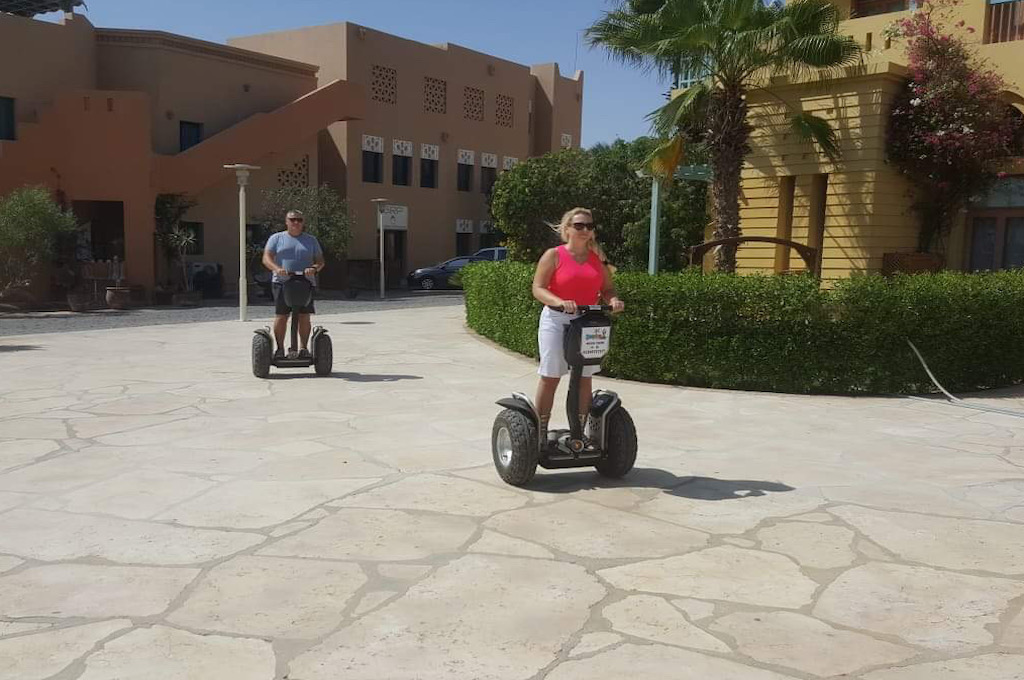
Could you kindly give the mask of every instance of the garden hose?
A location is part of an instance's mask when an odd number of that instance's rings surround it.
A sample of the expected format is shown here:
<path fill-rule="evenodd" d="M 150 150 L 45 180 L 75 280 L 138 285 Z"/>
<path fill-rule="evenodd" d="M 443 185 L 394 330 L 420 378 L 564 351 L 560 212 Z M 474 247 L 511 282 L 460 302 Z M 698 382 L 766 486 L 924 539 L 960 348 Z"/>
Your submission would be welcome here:
<path fill-rule="evenodd" d="M 1017 417 L 1024 418 L 1024 412 L 985 406 L 968 403 L 952 394 L 943 387 L 938 381 L 928 366 L 920 352 L 912 342 L 908 338 L 904 338 L 915 354 L 932 382 L 945 396 L 951 405 L 982 411 L 1002 414 Z M 931 401 L 933 400 L 910 396 L 910 398 L 925 401 Z"/>

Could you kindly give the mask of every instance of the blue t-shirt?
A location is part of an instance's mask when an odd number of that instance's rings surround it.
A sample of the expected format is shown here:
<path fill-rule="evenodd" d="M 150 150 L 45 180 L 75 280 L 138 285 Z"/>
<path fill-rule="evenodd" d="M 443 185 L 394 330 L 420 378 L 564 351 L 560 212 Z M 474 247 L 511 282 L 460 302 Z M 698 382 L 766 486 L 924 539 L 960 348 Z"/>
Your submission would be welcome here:
<path fill-rule="evenodd" d="M 297 237 L 290 236 L 286 230 L 271 234 L 264 249 L 274 255 L 277 264 L 289 272 L 301 272 L 314 265 L 314 259 L 323 254 L 320 245 L 315 237 L 304 232 Z M 276 283 L 282 283 L 287 280 L 287 277 L 282 278 L 275 272 L 272 279 Z M 309 277 L 311 282 L 315 284 L 315 277 Z"/>

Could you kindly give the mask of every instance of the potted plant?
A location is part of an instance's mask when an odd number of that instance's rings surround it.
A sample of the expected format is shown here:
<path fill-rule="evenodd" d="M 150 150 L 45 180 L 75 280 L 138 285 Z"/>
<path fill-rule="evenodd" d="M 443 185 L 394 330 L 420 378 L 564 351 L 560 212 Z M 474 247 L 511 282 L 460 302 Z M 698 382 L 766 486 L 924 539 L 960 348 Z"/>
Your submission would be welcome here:
<path fill-rule="evenodd" d="M 169 246 L 175 250 L 175 259 L 179 262 L 181 269 L 183 291 L 175 293 L 172 297 L 172 304 L 180 306 L 198 306 L 201 301 L 201 293 L 192 290 L 192 283 L 188 275 L 186 256 L 196 243 L 196 236 L 189 229 L 177 226 L 167 234 L 165 238 Z"/>
<path fill-rule="evenodd" d="M 121 310 L 126 309 L 130 306 L 130 300 L 131 288 L 122 285 L 123 279 L 123 263 L 115 256 L 112 262 L 112 276 L 115 282 L 115 286 L 107 286 L 105 299 L 109 308 Z"/>

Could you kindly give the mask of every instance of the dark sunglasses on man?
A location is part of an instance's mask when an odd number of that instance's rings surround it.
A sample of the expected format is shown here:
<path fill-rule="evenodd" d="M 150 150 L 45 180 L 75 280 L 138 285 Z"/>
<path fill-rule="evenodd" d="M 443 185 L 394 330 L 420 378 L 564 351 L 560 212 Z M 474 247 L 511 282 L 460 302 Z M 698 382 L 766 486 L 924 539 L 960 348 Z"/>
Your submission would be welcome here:
<path fill-rule="evenodd" d="M 304 222 L 304 218 L 300 217 L 296 218 L 294 217 L 290 217 L 286 219 L 291 222 L 303 223 Z"/>

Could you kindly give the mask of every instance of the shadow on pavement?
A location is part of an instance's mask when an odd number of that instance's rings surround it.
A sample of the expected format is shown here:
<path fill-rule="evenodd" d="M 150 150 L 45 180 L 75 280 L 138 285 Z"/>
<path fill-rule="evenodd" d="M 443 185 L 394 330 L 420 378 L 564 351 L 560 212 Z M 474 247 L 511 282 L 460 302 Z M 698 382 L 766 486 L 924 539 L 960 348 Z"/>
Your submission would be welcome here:
<path fill-rule="evenodd" d="M 403 380 L 421 380 L 423 376 L 394 374 L 365 374 L 345 372 L 334 372 L 327 376 L 319 376 L 311 371 L 307 373 L 275 373 L 269 376 L 268 379 L 301 379 L 305 378 L 320 379 L 328 378 L 341 379 L 351 382 L 393 382 Z"/>
<path fill-rule="evenodd" d="M 22 351 L 38 350 L 42 347 L 35 345 L 0 345 L 0 353 Z"/>
<path fill-rule="evenodd" d="M 526 487 L 533 491 L 548 493 L 570 493 L 582 490 L 604 488 L 652 488 L 664 490 L 667 494 L 679 497 L 713 501 L 737 499 L 774 493 L 793 491 L 794 487 L 782 483 L 756 480 L 734 480 L 687 476 L 681 477 L 660 469 L 650 468 L 636 468 L 623 479 L 610 479 L 599 476 L 593 469 L 582 468 L 577 472 L 546 474 L 538 470 L 538 476 Z"/>

